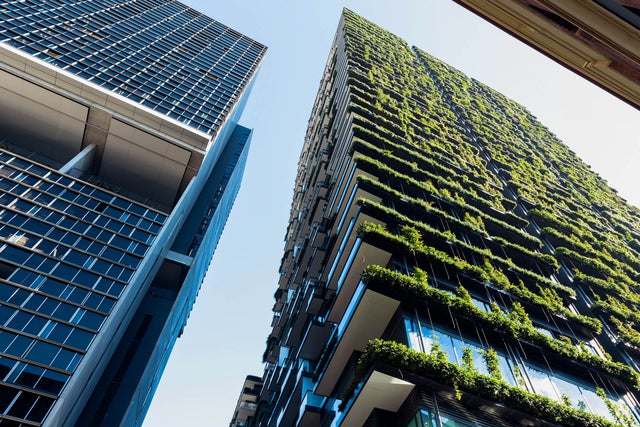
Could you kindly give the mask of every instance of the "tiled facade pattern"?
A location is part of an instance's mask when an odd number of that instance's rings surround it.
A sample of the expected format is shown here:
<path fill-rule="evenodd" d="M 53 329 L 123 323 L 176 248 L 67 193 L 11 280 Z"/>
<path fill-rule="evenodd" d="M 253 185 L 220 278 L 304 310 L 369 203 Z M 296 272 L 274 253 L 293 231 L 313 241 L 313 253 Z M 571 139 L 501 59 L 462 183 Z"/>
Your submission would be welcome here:
<path fill-rule="evenodd" d="M 71 73 L 204 132 L 214 134 L 234 104 L 239 92 L 247 83 L 264 53 L 264 46 L 177 1 L 120 1 L 106 2 L 84 1 L 45 1 L 29 2 L 19 1 L 9 2 L 0 7 L 0 41 L 8 44 L 53 64 Z"/>

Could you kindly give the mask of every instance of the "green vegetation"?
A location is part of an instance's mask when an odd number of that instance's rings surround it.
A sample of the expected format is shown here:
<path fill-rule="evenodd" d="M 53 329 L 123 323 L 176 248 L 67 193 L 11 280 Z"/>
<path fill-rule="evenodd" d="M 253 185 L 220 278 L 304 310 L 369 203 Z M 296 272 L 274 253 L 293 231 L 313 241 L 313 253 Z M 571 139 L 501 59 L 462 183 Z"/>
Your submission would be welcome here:
<path fill-rule="evenodd" d="M 435 352 L 428 354 L 414 351 L 404 345 L 395 342 L 379 340 L 371 340 L 358 362 L 354 384 L 347 392 L 343 401 L 348 401 L 355 389 L 355 385 L 363 380 L 372 367 L 380 363 L 428 378 L 453 388 L 460 398 L 464 392 L 476 394 L 529 414 L 546 421 L 567 426 L 584 427 L 612 427 L 617 424 L 611 423 L 603 418 L 555 401 L 547 397 L 528 392 L 519 387 L 512 386 L 503 380 L 494 376 L 487 376 L 479 373 L 469 366 L 461 367 L 454 363 L 448 361 L 441 353 Z"/>
<path fill-rule="evenodd" d="M 348 54 L 348 124 L 353 135 L 349 149 L 354 163 L 363 174 L 357 178 L 359 188 L 369 194 L 357 200 L 362 212 L 386 226 L 371 222 L 362 223 L 357 233 L 365 241 L 389 250 L 415 272 L 411 277 L 373 266 L 366 270 L 363 277 L 369 284 L 388 288 L 409 301 L 418 297 L 446 307 L 456 314 L 480 322 L 514 340 L 534 345 L 637 387 L 638 374 L 626 365 L 590 354 L 583 345 L 550 338 L 535 329 L 535 324 L 558 321 L 579 327 L 575 337 L 609 339 L 603 332 L 603 322 L 614 335 L 613 343 L 640 348 L 640 211 L 623 200 L 594 172 L 521 106 L 466 75 L 347 11 L 344 49 Z M 484 354 L 491 376 L 479 379 L 468 353 L 462 368 L 437 365 L 456 378 L 462 371 L 470 378 L 450 383 L 458 390 L 492 394 L 498 400 L 555 423 L 571 425 L 607 425 L 611 424 L 557 403 L 512 391 L 491 367 L 492 349 Z M 470 283 L 500 291 L 508 303 L 489 312 L 476 308 L 464 286 Z M 456 295 L 428 286 L 426 272 L 457 286 Z M 385 358 L 390 347 L 380 344 L 364 359 Z M 572 306 L 578 294 L 587 296 L 587 304 L 578 315 Z M 406 356 L 428 358 L 415 363 L 429 365 L 431 356 Z"/>
<path fill-rule="evenodd" d="M 599 371 L 616 377 L 636 388 L 640 387 L 640 374 L 636 373 L 632 368 L 622 363 L 614 362 L 596 356 L 582 348 L 564 340 L 551 338 L 535 329 L 522 305 L 516 302 L 507 313 L 494 304 L 491 311 L 487 312 L 475 306 L 468 295 L 463 290 L 460 297 L 443 290 L 431 287 L 427 283 L 426 275 L 421 269 L 412 277 L 401 274 L 379 266 L 371 265 L 366 268 L 363 273 L 363 281 L 373 287 L 379 287 L 405 301 L 424 300 L 434 304 L 444 306 L 452 313 L 472 320 L 490 330 L 498 330 L 511 339 L 518 339 L 528 342 L 546 350 L 546 351 L 571 360 L 576 360 Z"/>

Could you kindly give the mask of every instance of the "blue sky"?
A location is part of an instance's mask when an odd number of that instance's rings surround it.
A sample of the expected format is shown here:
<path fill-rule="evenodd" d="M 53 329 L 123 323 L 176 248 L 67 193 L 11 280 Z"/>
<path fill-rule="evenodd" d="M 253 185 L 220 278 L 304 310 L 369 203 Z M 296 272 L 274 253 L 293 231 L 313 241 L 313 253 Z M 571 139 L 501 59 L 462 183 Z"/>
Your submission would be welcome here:
<path fill-rule="evenodd" d="M 270 328 L 273 304 L 298 159 L 312 105 L 343 7 L 347 7 L 525 106 L 602 176 L 629 201 L 640 207 L 640 166 L 640 135 L 637 131 L 640 113 L 505 34 L 449 0 L 347 0 L 339 2 L 333 0 L 207 1 L 187 0 L 187 4 L 228 26 L 267 45 L 269 49 L 241 122 L 245 126 L 254 128 L 254 136 L 243 184 L 186 329 L 177 343 L 143 427 L 196 426 L 225 426 L 229 424 L 244 378 L 248 374 L 262 375 L 261 357 Z"/>

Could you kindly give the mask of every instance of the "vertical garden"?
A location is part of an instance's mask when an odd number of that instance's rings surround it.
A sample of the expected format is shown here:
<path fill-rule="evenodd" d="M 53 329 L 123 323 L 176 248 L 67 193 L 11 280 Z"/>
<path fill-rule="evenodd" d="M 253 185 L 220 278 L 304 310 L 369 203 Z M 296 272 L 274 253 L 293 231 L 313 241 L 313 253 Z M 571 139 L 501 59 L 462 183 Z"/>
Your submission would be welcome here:
<path fill-rule="evenodd" d="M 360 239 L 393 252 L 394 265 L 366 267 L 362 280 L 375 289 L 386 289 L 406 304 L 430 307 L 430 322 L 454 324 L 472 321 L 478 328 L 492 331 L 480 340 L 491 350 L 498 336 L 502 350 L 517 347 L 521 359 L 541 358 L 543 367 L 558 372 L 563 364 L 582 371 L 576 380 L 591 383 L 608 408 L 605 415 L 565 393 L 555 397 L 537 391 L 529 374 L 509 385 L 503 372 L 485 367 L 493 364 L 484 351 L 484 373 L 463 357 L 443 355 L 438 343 L 420 352 L 391 340 L 373 340 L 360 360 L 354 388 L 371 365 L 381 360 L 464 391 L 484 395 L 548 421 L 574 425 L 635 424 L 628 405 L 611 404 L 624 394 L 634 401 L 639 382 L 635 362 L 640 355 L 640 318 L 638 314 L 640 269 L 640 212 L 624 200 L 522 106 L 354 14 L 346 11 L 344 30 L 353 135 L 351 149 L 358 168 L 368 173 L 358 183 L 378 200 L 358 199 L 363 213 L 381 220 L 359 224 Z"/>

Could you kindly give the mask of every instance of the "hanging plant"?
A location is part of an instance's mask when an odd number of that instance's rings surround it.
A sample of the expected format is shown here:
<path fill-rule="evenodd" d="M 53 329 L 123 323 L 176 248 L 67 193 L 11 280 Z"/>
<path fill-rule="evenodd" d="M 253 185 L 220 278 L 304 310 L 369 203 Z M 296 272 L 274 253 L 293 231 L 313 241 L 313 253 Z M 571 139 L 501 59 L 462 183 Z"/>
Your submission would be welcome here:
<path fill-rule="evenodd" d="M 515 311 L 507 313 L 494 303 L 491 304 L 491 311 L 487 312 L 475 306 L 470 298 L 460 297 L 446 291 L 429 286 L 422 272 L 418 274 L 421 279 L 417 280 L 412 277 L 375 265 L 370 265 L 363 270 L 362 280 L 369 285 L 381 287 L 398 293 L 397 297 L 409 301 L 418 299 L 446 306 L 453 313 L 471 319 L 486 328 L 500 331 L 513 339 L 521 339 L 536 345 L 548 351 L 573 361 L 577 361 L 587 366 L 620 379 L 635 387 L 640 389 L 640 375 L 632 368 L 622 363 L 604 359 L 582 349 L 571 342 L 552 338 L 535 329 L 528 316 L 520 304 L 515 304 Z"/>
<path fill-rule="evenodd" d="M 464 368 L 437 355 L 418 352 L 396 342 L 376 339 L 369 342 L 364 352 L 357 363 L 354 380 L 343 397 L 339 410 L 343 410 L 359 384 L 376 365 L 380 363 L 433 380 L 445 386 L 452 387 L 460 399 L 466 393 L 477 395 L 514 409 L 522 411 L 544 421 L 574 427 L 614 427 L 614 424 L 599 416 L 591 414 L 555 401 L 545 396 L 538 395 L 510 385 L 503 380 L 481 374 L 474 370 Z"/>

